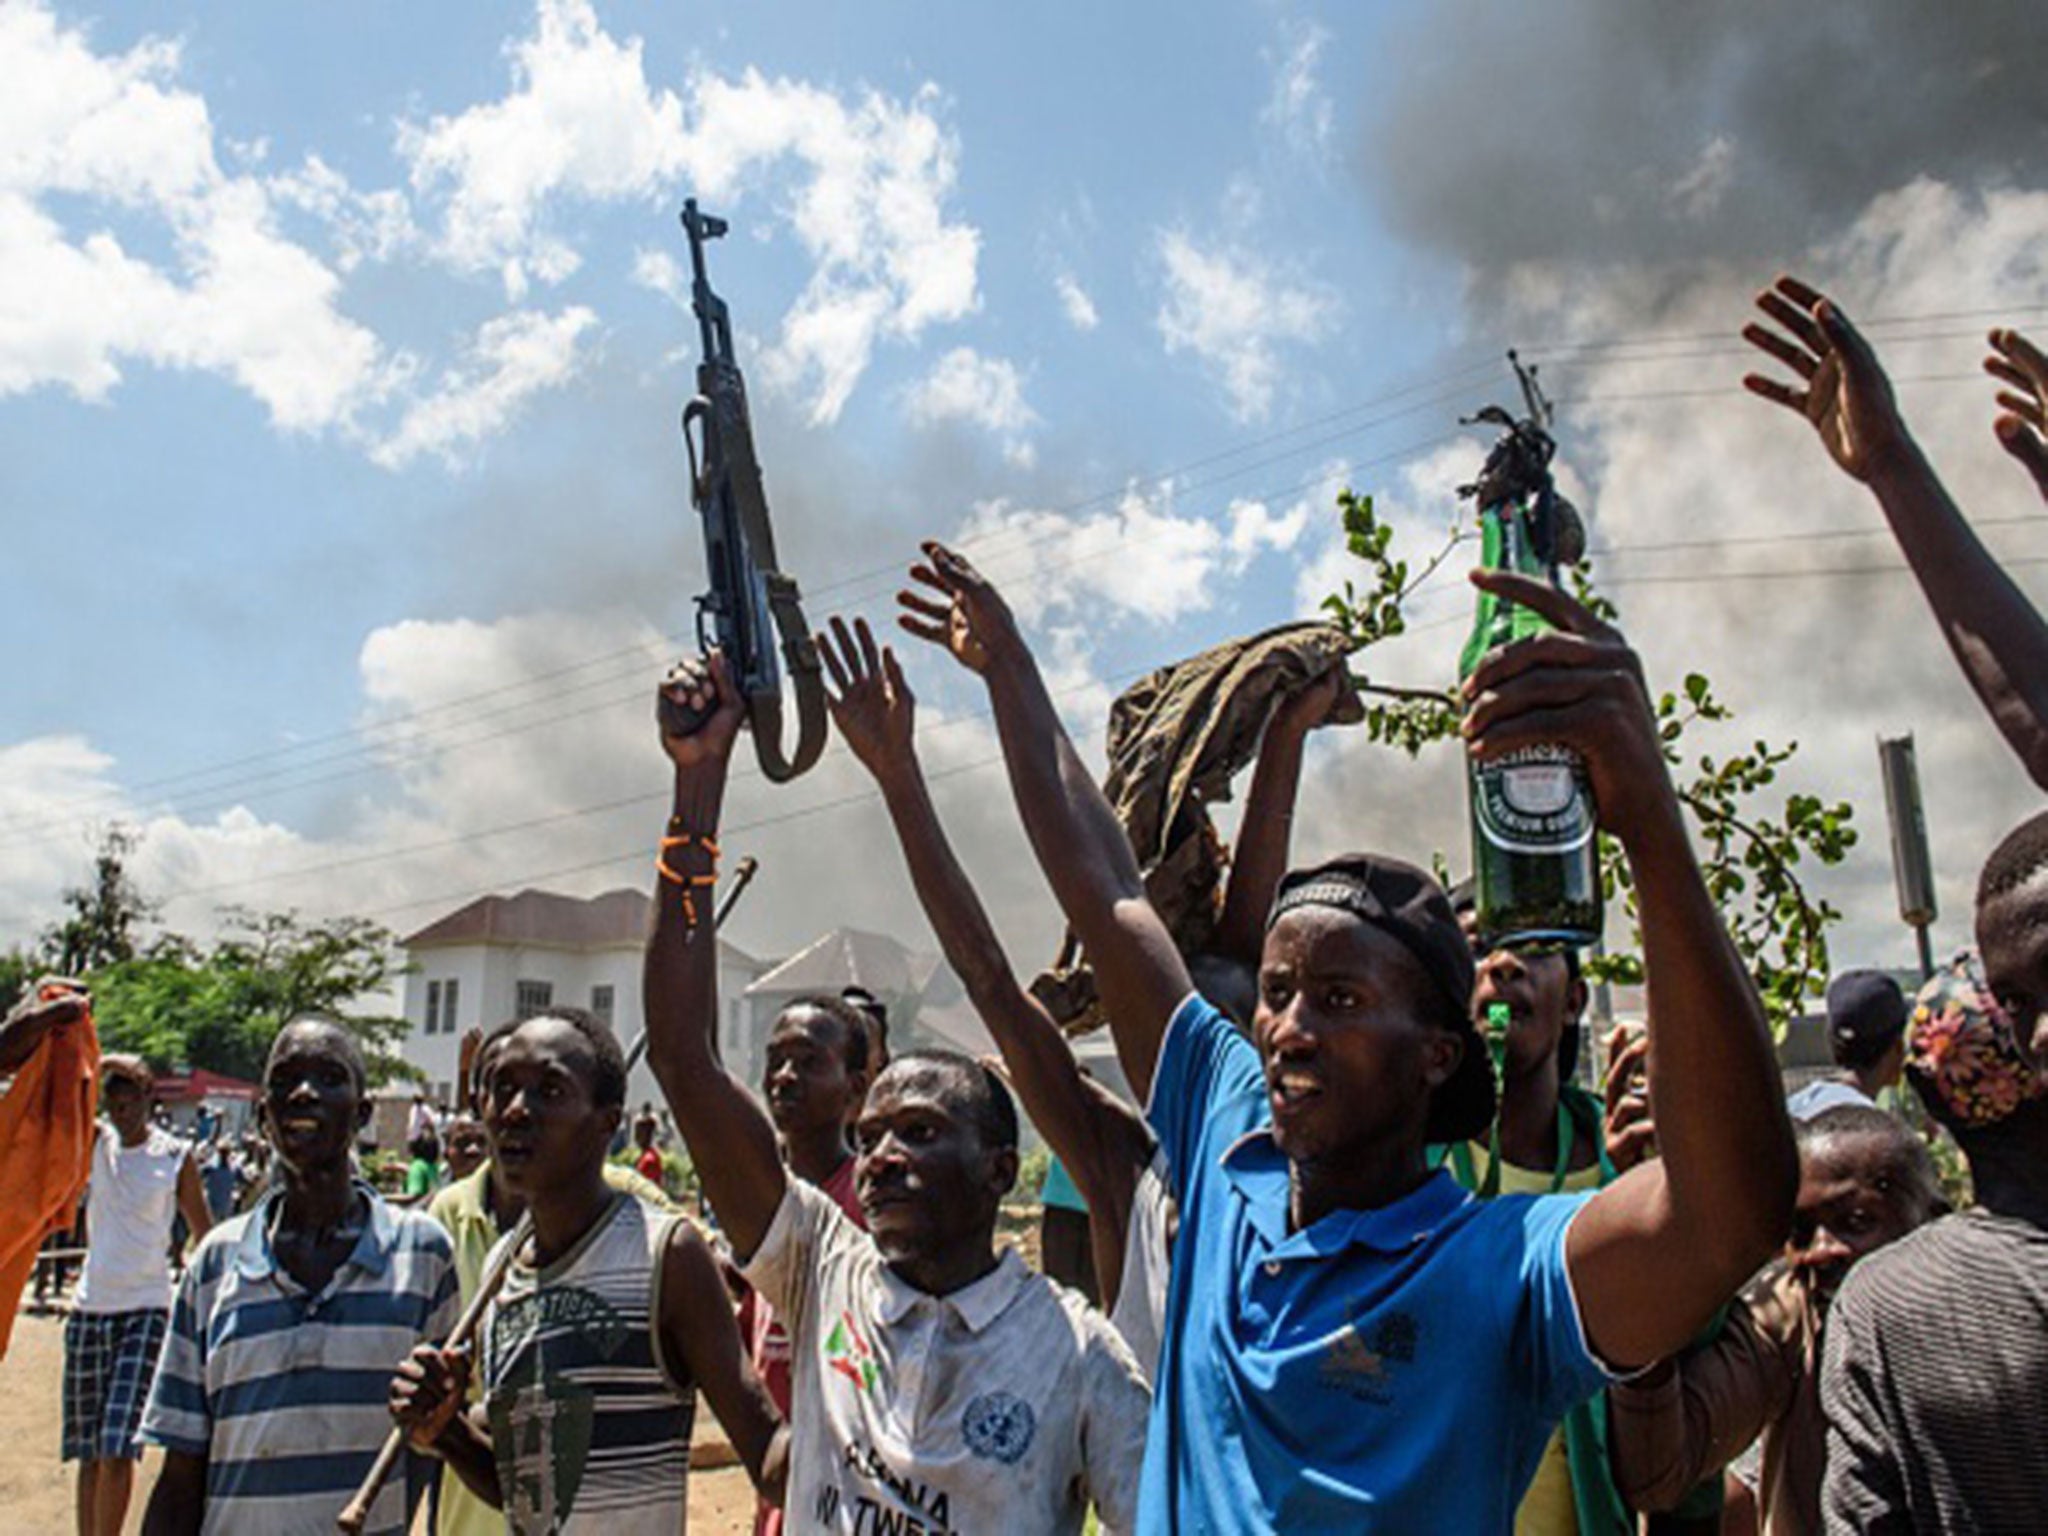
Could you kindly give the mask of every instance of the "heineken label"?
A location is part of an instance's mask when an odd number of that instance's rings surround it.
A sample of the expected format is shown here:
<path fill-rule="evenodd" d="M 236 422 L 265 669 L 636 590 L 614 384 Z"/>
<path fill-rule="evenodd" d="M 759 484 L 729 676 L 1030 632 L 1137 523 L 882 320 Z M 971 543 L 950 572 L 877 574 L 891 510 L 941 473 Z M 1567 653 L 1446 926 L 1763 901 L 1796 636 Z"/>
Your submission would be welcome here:
<path fill-rule="evenodd" d="M 1569 852 L 1586 846 L 1596 828 L 1579 753 L 1560 744 L 1543 744 L 1511 752 L 1480 766 L 1474 776 L 1474 802 L 1478 829 L 1487 843 L 1510 852 L 1538 854 Z"/>

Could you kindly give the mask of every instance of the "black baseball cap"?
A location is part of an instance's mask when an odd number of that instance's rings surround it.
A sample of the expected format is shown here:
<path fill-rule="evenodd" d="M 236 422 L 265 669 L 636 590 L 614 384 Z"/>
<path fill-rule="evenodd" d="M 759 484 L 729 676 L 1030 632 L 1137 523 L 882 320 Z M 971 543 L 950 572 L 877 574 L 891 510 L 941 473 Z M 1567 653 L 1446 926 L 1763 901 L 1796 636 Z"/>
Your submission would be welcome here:
<path fill-rule="evenodd" d="M 1445 1009 L 1440 1024 L 1462 1035 L 1464 1050 L 1457 1071 L 1432 1097 L 1427 1133 L 1431 1142 L 1448 1143 L 1482 1136 L 1495 1116 L 1496 1099 L 1490 1061 L 1470 1014 L 1476 972 L 1471 947 L 1444 890 L 1428 873 L 1408 863 L 1378 855 L 1346 855 L 1309 869 L 1289 873 L 1280 884 L 1267 924 L 1268 928 L 1289 910 L 1308 905 L 1333 907 L 1350 913 L 1396 938 L 1417 959 L 1436 986 Z"/>
<path fill-rule="evenodd" d="M 1829 981 L 1825 1002 L 1830 1049 L 1838 1061 L 1850 1064 L 1874 1063 L 1904 1032 L 1910 1010 L 1897 980 L 1880 970 L 1865 968 L 1846 971 Z"/>

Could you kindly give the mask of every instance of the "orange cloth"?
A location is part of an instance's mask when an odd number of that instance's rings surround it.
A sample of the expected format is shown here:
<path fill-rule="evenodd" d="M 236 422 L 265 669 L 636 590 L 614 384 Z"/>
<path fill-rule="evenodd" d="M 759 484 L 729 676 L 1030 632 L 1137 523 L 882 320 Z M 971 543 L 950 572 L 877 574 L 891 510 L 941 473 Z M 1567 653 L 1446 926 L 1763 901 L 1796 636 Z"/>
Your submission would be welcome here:
<path fill-rule="evenodd" d="M 54 1028 L 15 1076 L 0 1104 L 0 1359 L 5 1356 L 21 1294 L 32 1273 L 38 1248 L 49 1233 L 69 1229 L 87 1181 L 94 1138 L 100 1049 L 90 1015 Z"/>

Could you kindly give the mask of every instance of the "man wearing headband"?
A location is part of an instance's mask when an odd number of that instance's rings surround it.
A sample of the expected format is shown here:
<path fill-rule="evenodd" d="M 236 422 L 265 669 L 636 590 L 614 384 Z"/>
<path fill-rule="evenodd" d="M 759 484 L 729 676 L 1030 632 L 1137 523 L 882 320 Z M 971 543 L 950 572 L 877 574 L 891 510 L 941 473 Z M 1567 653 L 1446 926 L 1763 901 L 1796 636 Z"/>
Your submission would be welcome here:
<path fill-rule="evenodd" d="M 1038 858 L 1095 970 L 1124 1067 L 1167 1153 L 1180 1212 L 1140 1511 L 1141 1531 L 1330 1530 L 1505 1532 L 1545 1443 L 1567 1409 L 1605 1384 L 1608 1367 L 1638 1367 L 1681 1347 L 1783 1240 L 1798 1171 L 1763 1009 L 1697 872 L 1634 655 L 1614 630 L 1547 585 L 1500 572 L 1473 579 L 1555 623 L 1559 630 L 1488 656 L 1468 685 L 1464 735 L 1479 757 L 1561 740 L 1585 756 L 1604 826 L 1628 851 L 1640 904 L 1655 1045 L 1651 1070 L 1663 1155 L 1596 1194 L 1473 1199 L 1425 1162 L 1425 1145 L 1479 1136 L 1492 1116 L 1493 1083 L 1471 1021 L 1472 955 L 1441 888 L 1413 866 L 1376 856 L 1342 859 L 1284 881 L 1264 943 L 1250 1041 L 1201 997 L 1145 893 L 1123 832 L 1067 736 L 1006 604 L 964 559 L 929 544 L 902 622 L 985 677 L 1021 817 Z"/>
<path fill-rule="evenodd" d="M 2048 812 L 2024 822 L 1994 850 L 1980 877 L 1975 916 L 1982 973 L 1963 955 L 1923 988 L 1907 1029 L 1906 1074 L 1932 1116 L 1951 1132 L 1969 1163 L 1977 1205 L 1922 1228 L 1856 1267 L 1833 1304 L 1827 1336 L 1821 1400 L 1830 1426 L 1823 1505 L 1830 1530 L 1998 1533 L 2048 1531 L 2048 1455 L 2038 1430 L 2048 1419 Z"/>

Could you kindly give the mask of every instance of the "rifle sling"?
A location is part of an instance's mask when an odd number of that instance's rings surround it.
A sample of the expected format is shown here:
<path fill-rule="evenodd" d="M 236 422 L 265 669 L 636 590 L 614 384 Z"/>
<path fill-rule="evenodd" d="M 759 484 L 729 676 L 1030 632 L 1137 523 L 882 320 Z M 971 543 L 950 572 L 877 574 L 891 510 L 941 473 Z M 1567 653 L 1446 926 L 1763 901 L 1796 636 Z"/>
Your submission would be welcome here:
<path fill-rule="evenodd" d="M 776 569 L 776 559 L 765 495 L 738 497 L 747 552 L 761 575 L 797 705 L 798 731 L 794 754 L 785 758 L 782 746 L 783 705 L 779 691 L 752 696 L 747 702 L 757 759 L 770 782 L 787 782 L 809 769 L 821 754 L 827 735 L 827 714 L 822 679 L 822 664 L 803 611 L 797 581 Z"/>

